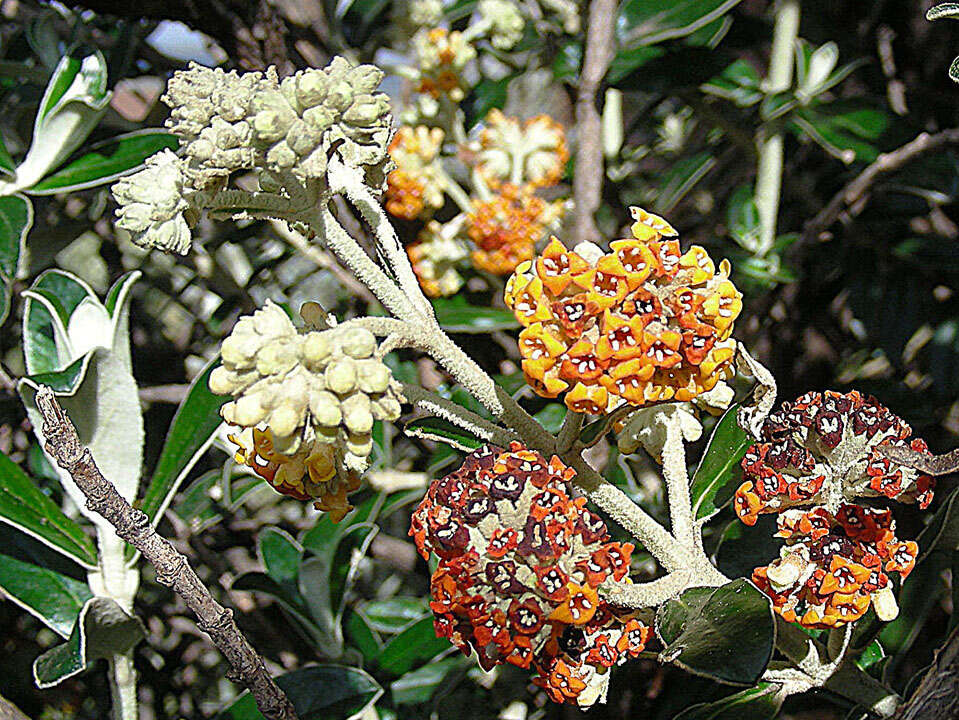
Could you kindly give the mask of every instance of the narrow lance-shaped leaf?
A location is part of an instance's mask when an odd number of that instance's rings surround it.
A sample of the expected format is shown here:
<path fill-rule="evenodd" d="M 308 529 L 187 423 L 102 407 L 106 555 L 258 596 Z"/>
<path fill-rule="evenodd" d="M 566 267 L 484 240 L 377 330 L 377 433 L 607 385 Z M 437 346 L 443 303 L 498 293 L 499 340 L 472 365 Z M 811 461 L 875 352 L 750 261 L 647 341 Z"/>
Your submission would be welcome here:
<path fill-rule="evenodd" d="M 442 418 L 426 417 L 408 422 L 404 427 L 404 432 L 409 436 L 444 443 L 461 450 L 468 452 L 483 445 L 483 441 L 461 428 Z"/>
<path fill-rule="evenodd" d="M 96 567 L 97 553 L 93 543 L 76 522 L 65 515 L 51 499 L 41 492 L 36 483 L 5 455 L 0 454 L 0 522 L 11 525 L 60 553 L 88 568 Z"/>
<path fill-rule="evenodd" d="M 126 134 L 93 145 L 85 152 L 24 191 L 32 195 L 45 195 L 77 191 L 109 183 L 140 168 L 147 158 L 164 149 L 177 150 L 178 142 L 175 136 L 161 130 L 143 130 Z"/>
<path fill-rule="evenodd" d="M 785 697 L 779 693 L 780 686 L 772 683 L 761 683 L 755 687 L 731 695 L 717 701 L 694 705 L 675 716 L 673 720 L 774 720 L 778 715 Z"/>
<path fill-rule="evenodd" d="M 700 463 L 693 477 L 690 492 L 695 519 L 700 519 L 712 516 L 731 499 L 742 478 L 741 461 L 752 441 L 748 433 L 741 428 L 737 420 L 739 404 L 733 404 L 723 415 L 717 423 L 709 440 Z"/>
<path fill-rule="evenodd" d="M 0 197 L 0 283 L 2 283 L 2 297 L 0 297 L 0 324 L 5 320 L 9 310 L 10 300 L 10 285 L 16 277 L 25 245 L 26 238 L 33 224 L 33 208 L 29 200 L 21 195 L 14 194 Z"/>

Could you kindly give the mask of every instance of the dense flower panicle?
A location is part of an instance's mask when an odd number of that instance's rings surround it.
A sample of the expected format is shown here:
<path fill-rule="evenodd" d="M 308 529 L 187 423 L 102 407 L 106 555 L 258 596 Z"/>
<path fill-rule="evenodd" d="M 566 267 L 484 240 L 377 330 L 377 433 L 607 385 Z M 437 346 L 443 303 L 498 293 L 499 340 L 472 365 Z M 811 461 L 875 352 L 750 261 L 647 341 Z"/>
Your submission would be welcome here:
<path fill-rule="evenodd" d="M 112 192 L 119 206 L 117 213 L 117 226 L 130 232 L 133 242 L 144 247 L 157 246 L 164 250 L 184 254 L 190 249 L 192 236 L 187 215 L 191 213 L 190 203 L 184 197 L 188 187 L 183 162 L 170 150 L 165 150 L 148 158 L 144 169 L 132 176 L 120 179 L 112 188 Z"/>
<path fill-rule="evenodd" d="M 761 441 L 748 449 L 741 463 L 745 480 L 737 491 L 734 501 L 736 512 L 744 523 L 754 525 L 759 514 L 777 512 L 792 506 L 824 504 L 834 511 L 838 504 L 866 496 L 879 496 L 906 502 L 917 502 L 922 509 L 932 501 L 934 479 L 913 469 L 895 463 L 879 452 L 882 446 L 904 446 L 916 451 L 928 452 L 924 440 L 911 437 L 911 427 L 872 397 L 853 391 L 845 394 L 827 391 L 807 393 L 793 402 L 786 402 L 766 420 L 761 432 Z"/>
<path fill-rule="evenodd" d="M 520 187 L 506 183 L 500 186 L 497 193 L 488 201 L 474 200 L 472 212 L 467 215 L 465 222 L 466 233 L 475 246 L 471 256 L 474 265 L 478 268 L 497 275 L 509 275 L 519 264 L 532 258 L 536 243 L 546 235 L 559 221 L 563 213 L 563 201 L 549 203 L 534 195 L 531 186 Z"/>
<path fill-rule="evenodd" d="M 413 45 L 420 77 L 416 91 L 438 98 L 445 95 L 455 102 L 461 101 L 465 95 L 465 82 L 462 75 L 466 65 L 476 57 L 476 52 L 469 40 L 460 31 L 449 31 L 443 27 L 420 31 L 413 39 Z"/>
<path fill-rule="evenodd" d="M 319 509 L 330 509 L 336 520 L 349 509 L 344 496 L 357 485 L 356 474 L 365 470 L 372 447 L 372 432 L 374 420 L 396 420 L 401 412 L 402 388 L 376 353 L 376 339 L 367 329 L 340 325 L 327 330 L 299 332 L 281 308 L 269 301 L 263 309 L 239 320 L 220 348 L 223 364 L 212 372 L 209 383 L 213 393 L 233 395 L 234 399 L 220 410 L 227 423 L 251 430 L 245 437 L 241 431 L 233 437 L 241 448 L 237 458 L 254 469 L 280 491 L 302 499 L 315 497 Z"/>
<path fill-rule="evenodd" d="M 561 180 L 569 155 L 564 129 L 560 124 L 545 114 L 537 115 L 522 122 L 517 118 L 504 115 L 499 109 L 492 109 L 487 116 L 472 153 L 476 169 L 490 187 L 497 188 L 502 182 L 523 182 L 535 187 L 553 186 Z M 522 164 L 514 171 L 514 165 L 517 161 Z"/>
<path fill-rule="evenodd" d="M 917 544 L 912 541 L 902 542 L 895 535 L 895 524 L 890 511 L 843 503 L 834 514 L 822 506 L 806 510 L 795 509 L 783 511 L 779 516 L 777 536 L 786 540 L 780 559 L 754 571 L 752 579 L 772 600 L 775 611 L 786 620 L 811 628 L 829 628 L 856 621 L 864 615 L 871 604 L 880 620 L 888 621 L 896 617 L 898 610 L 889 577 L 889 573 L 898 573 L 903 579 L 912 571 L 918 552 Z"/>
<path fill-rule="evenodd" d="M 454 220 L 443 225 L 432 219 L 419 235 L 415 242 L 407 246 L 407 252 L 414 271 L 424 292 L 431 297 L 443 297 L 452 295 L 459 291 L 465 281 L 457 269 L 460 263 L 468 257 L 469 251 L 464 241 L 458 237 L 460 224 Z"/>
<path fill-rule="evenodd" d="M 425 214 L 430 214 L 444 205 L 444 187 L 441 179 L 442 173 L 438 160 L 444 137 L 443 130 L 436 128 L 402 126 L 396 133 L 389 147 L 390 155 L 397 168 L 388 175 L 385 202 L 386 210 L 394 216 L 407 220 L 413 220 Z"/>
<path fill-rule="evenodd" d="M 623 581 L 627 576 L 632 545 L 610 542 L 604 522 L 585 508 L 585 500 L 571 498 L 569 482 L 575 473 L 554 456 L 550 461 L 514 442 L 508 450 L 486 446 L 470 454 L 459 469 L 434 483 L 413 515 L 411 533 L 424 559 L 432 551 L 441 559 L 430 584 L 436 631 L 466 652 L 473 650 L 485 670 L 503 662 L 538 670 L 537 682 L 556 700 L 589 706 L 604 696 L 609 676 L 608 669 L 642 652 L 650 630 L 633 617 L 617 615 L 599 599 L 598 586 L 608 579 Z"/>
<path fill-rule="evenodd" d="M 525 328 L 518 337 L 524 373 L 537 394 L 553 398 L 566 391 L 566 406 L 577 413 L 604 414 L 624 402 L 639 406 L 651 402 L 669 400 L 688 401 L 706 392 L 731 375 L 736 343 L 729 337 L 742 306 L 741 295 L 729 279 L 729 264 L 724 260 L 717 268 L 703 247 L 694 246 L 682 254 L 675 232 L 664 220 L 634 207 L 633 238 L 611 242 L 612 252 L 606 253 L 590 242 L 569 250 L 555 237 L 537 260 L 520 264 L 506 286 L 505 301 Z"/>

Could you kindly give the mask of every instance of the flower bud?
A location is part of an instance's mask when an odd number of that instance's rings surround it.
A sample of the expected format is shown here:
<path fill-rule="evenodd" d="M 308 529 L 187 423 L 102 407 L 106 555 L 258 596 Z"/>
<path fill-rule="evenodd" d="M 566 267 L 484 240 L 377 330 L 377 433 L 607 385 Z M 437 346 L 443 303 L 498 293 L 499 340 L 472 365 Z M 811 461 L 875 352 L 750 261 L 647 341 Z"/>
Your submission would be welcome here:
<path fill-rule="evenodd" d="M 365 393 L 384 393 L 388 388 L 392 379 L 392 374 L 389 368 L 380 361 L 375 359 L 360 360 L 355 367 L 357 367 L 358 385 L 361 391 Z"/>
<path fill-rule="evenodd" d="M 373 425 L 373 418 L 370 400 L 367 395 L 361 392 L 352 395 L 342 401 L 341 406 L 344 426 L 352 433 L 369 433 Z"/>
<path fill-rule="evenodd" d="M 235 417 L 237 424 L 248 427 L 256 425 L 264 419 L 266 413 L 259 400 L 258 395 L 243 395 L 235 401 L 234 417 Z"/>
<path fill-rule="evenodd" d="M 305 359 L 313 368 L 318 369 L 325 366 L 326 361 L 332 355 L 332 349 L 331 344 L 327 336 L 322 332 L 310 332 L 305 338 L 301 350 Z"/>
<path fill-rule="evenodd" d="M 339 336 L 340 347 L 345 354 L 353 358 L 359 359 L 368 358 L 372 356 L 376 348 L 376 343 L 375 336 L 370 332 L 362 328 L 345 328 Z"/>
<path fill-rule="evenodd" d="M 291 405 L 284 404 L 273 410 L 269 417 L 268 422 L 270 429 L 275 436 L 284 437 L 292 435 L 296 430 L 299 423 L 300 416 Z"/>
<path fill-rule="evenodd" d="M 325 391 L 320 391 L 312 394 L 310 398 L 310 410 L 316 422 L 321 426 L 334 428 L 339 425 L 342 419 L 342 412 L 340 407 L 340 403 L 336 396 L 329 392 Z"/>
<path fill-rule="evenodd" d="M 325 373 L 325 379 L 327 387 L 332 391 L 340 395 L 345 395 L 355 390 L 357 378 L 356 371 L 356 366 L 353 360 L 347 357 L 341 357 L 332 361 L 327 367 Z"/>

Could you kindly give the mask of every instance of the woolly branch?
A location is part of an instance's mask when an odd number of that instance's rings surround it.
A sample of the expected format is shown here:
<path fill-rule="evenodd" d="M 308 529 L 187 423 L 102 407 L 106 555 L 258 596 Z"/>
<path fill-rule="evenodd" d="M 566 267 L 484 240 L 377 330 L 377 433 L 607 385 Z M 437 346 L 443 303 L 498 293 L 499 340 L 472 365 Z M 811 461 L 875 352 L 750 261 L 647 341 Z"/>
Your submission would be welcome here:
<path fill-rule="evenodd" d="M 632 584 L 628 583 L 607 582 L 600 586 L 600 593 L 603 599 L 614 605 L 633 609 L 650 608 L 655 607 L 676 596 L 690 586 L 690 572 L 681 570 L 649 582 Z"/>
<path fill-rule="evenodd" d="M 50 388 L 42 385 L 35 398 L 43 421 L 42 431 L 46 440 L 46 450 L 71 477 L 87 498 L 87 507 L 103 516 L 115 529 L 118 536 L 132 545 L 155 567 L 157 581 L 176 592 L 197 616 L 199 628 L 207 633 L 231 665 L 234 677 L 249 689 L 263 715 L 270 720 L 297 720 L 297 715 L 291 702 L 267 672 L 263 660 L 242 634 L 235 621 L 232 610 L 223 607 L 210 594 L 184 556 L 177 552 L 169 542 L 156 533 L 146 515 L 129 504 L 97 467 L 90 451 L 81 444 L 75 427 L 62 409 Z"/>
<path fill-rule="evenodd" d="M 574 237 L 577 243 L 585 241 L 596 241 L 600 236 L 594 220 L 594 214 L 600 205 L 604 174 L 601 119 L 596 103 L 596 94 L 614 56 L 614 26 L 617 15 L 617 0 L 593 0 L 589 5 L 588 24 L 584 62 L 579 81 L 575 112 L 577 128 L 577 143 L 573 184 L 574 214 Z"/>
<path fill-rule="evenodd" d="M 864 201 L 874 184 L 884 175 L 897 171 L 908 163 L 924 154 L 937 150 L 946 145 L 959 143 L 959 127 L 932 134 L 922 132 L 915 139 L 895 150 L 881 155 L 835 195 L 819 213 L 806 223 L 799 239 L 794 245 L 794 250 L 822 239 L 823 234 L 838 220 L 848 220 L 855 216 L 864 206 Z"/>
<path fill-rule="evenodd" d="M 659 420 L 666 425 L 666 437 L 662 452 L 663 468 L 663 475 L 666 484 L 672 534 L 678 542 L 684 545 L 694 545 L 695 535 L 689 487 L 689 481 L 681 422 L 680 413 L 676 411 Z"/>
<path fill-rule="evenodd" d="M 440 417 L 460 427 L 473 433 L 482 440 L 491 442 L 499 446 L 506 446 L 510 441 L 520 439 L 516 433 L 508 429 L 500 427 L 454 402 L 441 397 L 417 385 L 409 384 L 404 384 L 402 392 L 415 408 L 435 416 Z"/>

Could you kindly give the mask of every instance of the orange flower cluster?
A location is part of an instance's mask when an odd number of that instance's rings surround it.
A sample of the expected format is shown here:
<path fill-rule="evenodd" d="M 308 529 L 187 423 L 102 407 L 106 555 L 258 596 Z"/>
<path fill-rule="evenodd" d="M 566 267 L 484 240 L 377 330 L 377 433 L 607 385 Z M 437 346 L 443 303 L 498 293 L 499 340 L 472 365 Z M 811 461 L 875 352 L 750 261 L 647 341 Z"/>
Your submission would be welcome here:
<path fill-rule="evenodd" d="M 735 344 L 729 337 L 742 307 L 741 295 L 729 279 L 729 262 L 723 261 L 717 269 L 704 248 L 695 245 L 682 254 L 676 231 L 661 218 L 634 207 L 633 238 L 614 241 L 608 254 L 589 242 L 570 250 L 554 238 L 537 261 L 522 263 L 508 282 L 504 299 L 524 328 L 518 339 L 526 378 L 539 395 L 552 398 L 568 390 L 564 402 L 574 412 L 602 414 L 625 402 L 635 405 L 667 400 L 689 401 L 731 375 Z"/>
<path fill-rule="evenodd" d="M 830 497 L 850 501 L 866 496 L 880 496 L 905 502 L 917 502 L 922 509 L 932 501 L 934 478 L 892 462 L 881 453 L 880 447 L 895 445 L 926 453 L 927 447 L 922 439 L 911 439 L 911 427 L 872 397 L 853 391 L 846 394 L 827 391 L 807 393 L 793 402 L 787 402 L 767 419 L 761 432 L 761 441 L 748 449 L 741 463 L 745 480 L 735 493 L 734 506 L 740 519 L 748 525 L 755 525 L 759 514 L 779 512 L 788 507 L 824 503 Z"/>
<path fill-rule="evenodd" d="M 420 78 L 417 91 L 438 98 L 443 95 L 449 95 L 456 99 L 462 96 L 464 89 L 461 75 L 462 65 L 465 60 L 470 59 L 476 54 L 467 48 L 468 44 L 460 32 L 456 31 L 451 32 L 444 28 L 432 28 L 427 33 L 424 45 L 429 48 L 429 62 L 420 62 Z"/>
<path fill-rule="evenodd" d="M 328 512 L 335 523 L 340 521 L 352 508 L 347 496 L 359 489 L 361 482 L 360 476 L 356 472 L 345 470 L 337 478 L 336 467 L 336 445 L 323 442 L 305 443 L 299 451 L 291 455 L 275 451 L 273 433 L 269 429 L 245 428 L 227 437 L 238 446 L 234 458 L 237 463 L 248 466 L 278 492 L 301 501 L 315 500 L 314 507 L 318 510 Z"/>
<path fill-rule="evenodd" d="M 497 193 L 489 200 L 473 200 L 473 210 L 466 216 L 465 227 L 466 233 L 475 246 L 471 256 L 475 267 L 497 275 L 511 274 L 519 264 L 532 258 L 535 250 L 535 244 L 547 234 L 548 228 L 558 220 L 562 213 L 562 202 L 548 203 L 534 194 L 532 186 L 518 186 L 507 183 L 500 186 Z"/>
<path fill-rule="evenodd" d="M 391 158 L 397 166 L 388 176 L 385 197 L 385 207 L 391 215 L 407 220 L 414 220 L 427 213 L 431 213 L 441 207 L 445 199 L 438 160 L 444 137 L 443 131 L 436 128 L 402 126 L 397 131 L 388 148 Z"/>
<path fill-rule="evenodd" d="M 903 542 L 895 537 L 895 525 L 890 511 L 843 504 L 834 515 L 821 506 L 806 511 L 794 509 L 779 514 L 777 536 L 787 539 L 783 557 L 753 572 L 752 581 L 772 599 L 774 610 L 789 622 L 797 622 L 808 628 L 831 628 L 855 621 L 863 616 L 872 604 L 880 620 L 892 620 L 899 613 L 887 573 L 898 572 L 903 579 L 912 571 L 919 549 L 914 541 Z"/>
<path fill-rule="evenodd" d="M 538 671 L 535 681 L 556 701 L 588 706 L 604 698 L 610 668 L 638 655 L 644 648 L 650 630 L 633 616 L 620 616 L 598 598 L 598 586 L 607 579 L 623 580 L 627 576 L 632 545 L 609 542 L 605 523 L 584 507 L 585 499 L 571 499 L 568 484 L 575 473 L 554 456 L 550 461 L 514 442 L 508 450 L 487 446 L 472 452 L 458 470 L 433 483 L 413 516 L 410 532 L 425 559 L 433 551 L 440 559 L 430 585 L 437 636 L 447 637 L 465 653 L 474 650 L 484 670 L 504 662 Z"/>

